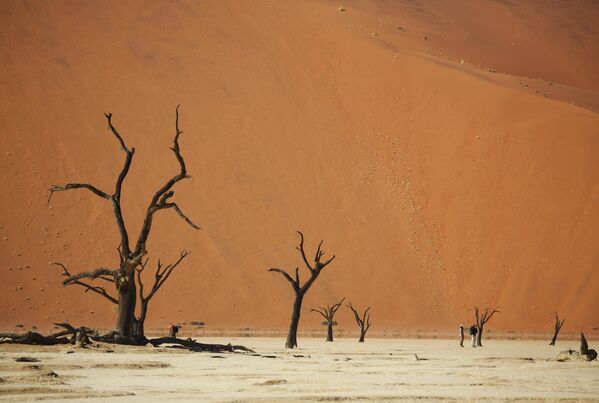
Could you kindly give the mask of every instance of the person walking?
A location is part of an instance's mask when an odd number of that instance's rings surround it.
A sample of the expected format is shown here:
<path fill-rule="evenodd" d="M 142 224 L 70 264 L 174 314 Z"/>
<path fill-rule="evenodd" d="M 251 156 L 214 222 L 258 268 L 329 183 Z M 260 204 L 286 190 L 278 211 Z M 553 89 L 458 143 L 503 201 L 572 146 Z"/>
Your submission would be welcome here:
<path fill-rule="evenodd" d="M 460 347 L 464 347 L 463 343 L 464 341 L 464 334 L 465 334 L 464 330 L 464 326 L 462 323 L 459 327 L 460 343 Z"/>
<path fill-rule="evenodd" d="M 476 325 L 474 323 L 469 329 L 469 335 L 471 335 L 472 339 L 472 347 L 476 347 L 476 336 L 478 332 L 478 329 Z"/>

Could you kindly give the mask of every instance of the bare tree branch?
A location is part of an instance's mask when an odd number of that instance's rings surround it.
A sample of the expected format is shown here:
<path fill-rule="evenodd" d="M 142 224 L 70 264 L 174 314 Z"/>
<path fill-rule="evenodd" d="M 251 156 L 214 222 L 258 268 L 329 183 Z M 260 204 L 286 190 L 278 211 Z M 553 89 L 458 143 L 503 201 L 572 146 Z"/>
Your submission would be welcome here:
<path fill-rule="evenodd" d="M 114 127 L 112 124 L 112 113 L 105 113 L 105 117 L 107 118 L 108 124 L 111 131 L 117 139 L 119 142 L 123 151 L 126 153 L 132 152 L 131 151 L 126 145 L 122 137 Z"/>
<path fill-rule="evenodd" d="M 298 231 L 297 232 L 300 236 L 300 242 L 298 247 L 296 249 L 301 252 L 300 253 L 304 262 L 307 267 L 311 272 L 315 270 L 314 269 L 309 263 L 305 254 L 304 247 L 304 237 L 302 232 Z"/>
<path fill-rule="evenodd" d="M 311 309 L 310 311 L 319 313 L 322 317 L 328 321 L 329 320 L 328 313 L 324 307 L 319 307 L 321 308 Z"/>
<path fill-rule="evenodd" d="M 277 268 L 271 268 L 267 270 L 271 272 L 276 272 L 282 275 L 291 285 L 294 290 L 297 291 L 299 290 L 299 283 L 294 280 L 287 272 L 281 269 Z M 296 276 L 298 272 L 296 270 Z"/>
<path fill-rule="evenodd" d="M 332 322 L 335 314 L 341 305 L 345 298 L 344 297 L 341 301 L 335 304 L 326 306 L 327 307 L 320 307 L 315 309 L 311 309 L 311 311 L 317 312 L 321 314 L 328 322 Z"/>
<path fill-rule="evenodd" d="M 165 266 L 164 270 L 160 271 L 161 265 L 160 261 L 158 261 L 156 274 L 155 275 L 155 281 L 153 286 L 150 292 L 146 298 L 144 298 L 145 301 L 149 301 L 168 279 L 172 273 L 177 267 L 191 252 L 183 250 L 180 255 L 177 261 L 172 264 Z M 138 271 L 139 274 L 141 271 Z"/>
<path fill-rule="evenodd" d="M 172 208 L 177 212 L 179 216 L 185 220 L 190 226 L 197 230 L 201 229 L 201 228 L 192 222 L 181 210 L 176 203 L 165 203 L 163 208 Z"/>
<path fill-rule="evenodd" d="M 341 306 L 345 298 L 342 298 L 339 302 L 335 304 L 331 307 L 330 308 L 330 312 L 334 315 Z"/>
<path fill-rule="evenodd" d="M 49 196 L 46 203 L 50 203 L 51 198 L 55 191 L 56 192 L 65 191 L 75 189 L 79 189 L 83 188 L 88 190 L 100 197 L 105 199 L 110 200 L 110 196 L 106 193 L 102 191 L 94 186 L 90 184 L 84 183 L 69 183 L 65 185 L 52 185 L 49 189 Z"/>
<path fill-rule="evenodd" d="M 67 279 L 63 280 L 63 285 L 69 285 L 75 282 L 80 279 L 87 278 L 92 279 L 96 279 L 108 275 L 115 276 L 118 274 L 118 270 L 103 268 L 99 268 L 90 271 L 78 273 L 74 275 L 70 275 Z"/>
<path fill-rule="evenodd" d="M 174 185 L 181 180 L 188 178 L 185 162 L 180 152 L 179 141 L 179 137 L 182 133 L 179 128 L 179 110 L 180 104 L 176 109 L 176 118 L 175 122 L 176 130 L 172 149 L 180 166 L 180 172 L 167 181 L 153 196 L 147 208 L 145 218 L 139 235 L 134 254 L 138 255 L 144 252 L 146 243 L 151 229 L 154 213 L 161 208 L 159 202 L 166 203 L 166 201 L 172 194 L 163 198 L 163 196 L 169 192 Z M 178 212 L 193 228 L 200 229 L 194 225 L 177 207 Z"/>
<path fill-rule="evenodd" d="M 105 289 L 102 287 L 93 286 L 76 279 L 66 282 L 72 277 L 70 273 L 65 265 L 61 263 L 55 262 L 54 265 L 60 266 L 63 270 L 63 275 L 69 278 L 62 284 L 66 286 L 74 284 L 84 287 L 86 290 L 85 292 L 91 291 L 96 293 L 104 297 L 114 304 L 118 304 L 118 300 L 107 293 Z"/>
<path fill-rule="evenodd" d="M 122 187 L 123 183 L 129 171 L 135 151 L 134 148 L 129 149 L 126 145 L 122 137 L 115 128 L 112 123 L 112 113 L 105 113 L 109 128 L 120 144 L 122 149 L 126 154 L 124 165 L 120 172 L 115 185 L 115 193 L 110 199 L 113 205 L 114 213 L 121 237 L 121 246 L 124 254 L 128 257 L 130 253 L 129 240 L 128 234 L 122 213 L 121 204 L 120 206 Z"/>

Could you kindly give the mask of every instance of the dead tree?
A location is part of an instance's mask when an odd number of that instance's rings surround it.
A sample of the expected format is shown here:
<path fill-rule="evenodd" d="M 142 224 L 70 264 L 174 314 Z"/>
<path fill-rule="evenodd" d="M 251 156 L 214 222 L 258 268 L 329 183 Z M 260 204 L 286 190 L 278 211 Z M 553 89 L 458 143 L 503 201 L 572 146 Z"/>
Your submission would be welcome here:
<path fill-rule="evenodd" d="M 364 312 L 361 318 L 358 311 L 354 308 L 350 302 L 347 306 L 353 312 L 356 322 L 360 329 L 360 335 L 359 342 L 364 342 L 365 336 L 371 325 L 369 310 L 372 308 L 368 307 Z"/>
<path fill-rule="evenodd" d="M 179 128 L 179 106 L 177 106 L 175 116 L 175 133 L 172 149 L 179 166 L 179 171 L 162 185 L 153 195 L 146 209 L 143 223 L 135 243 L 131 245 L 121 206 L 121 196 L 124 181 L 130 169 L 136 148 L 129 148 L 122 137 L 113 125 L 111 113 L 105 114 L 110 132 L 114 135 L 125 155 L 125 161 L 116 180 L 114 192 L 110 194 L 89 183 L 70 183 L 63 185 L 54 185 L 50 188 L 48 203 L 55 192 L 79 189 L 85 189 L 111 204 L 120 236 L 119 257 L 120 262 L 118 268 L 100 268 L 71 275 L 64 265 L 60 264 L 67 278 L 62 282 L 65 286 L 75 284 L 104 297 L 118 306 L 116 326 L 120 339 L 144 338 L 143 325 L 149 300 L 168 278 L 173 270 L 188 253 L 183 251 L 179 260 L 172 265 L 162 268 L 159 262 L 154 286 L 148 296 L 140 299 L 142 311 L 138 319 L 135 315 L 138 295 L 137 288 L 142 288 L 141 282 L 136 286 L 136 272 L 138 273 L 137 280 L 142 279 L 139 275 L 145 265 L 142 261 L 147 252 L 146 246 L 152 227 L 154 215 L 161 210 L 172 209 L 188 224 L 195 229 L 200 229 L 183 212 L 176 203 L 171 200 L 175 193 L 173 188 L 179 181 L 189 178 L 185 162 L 180 150 L 179 139 L 182 132 Z M 83 281 L 84 280 L 99 280 L 110 283 L 116 289 L 116 296 L 110 295 L 104 287 L 95 286 Z"/>
<path fill-rule="evenodd" d="M 304 237 L 302 233 L 298 231 L 300 238 L 299 246 L 295 249 L 299 251 L 303 261 L 310 273 L 310 277 L 302 286 L 300 281 L 299 266 L 295 270 L 295 279 L 284 270 L 279 268 L 270 268 L 268 271 L 279 273 L 289 282 L 295 295 L 295 297 L 290 325 L 285 347 L 288 348 L 293 348 L 297 347 L 297 332 L 300 318 L 302 301 L 305 295 L 324 268 L 334 260 L 335 255 L 326 261 L 322 261 L 322 257 L 326 254 L 322 249 L 323 242 L 321 239 L 316 252 L 312 264 L 310 264 L 304 250 Z"/>
<path fill-rule="evenodd" d="M 564 319 L 560 321 L 557 311 L 554 314 L 555 321 L 554 328 L 554 332 L 553 336 L 549 345 L 555 345 L 558 335 L 565 321 L 565 319 Z"/>
<path fill-rule="evenodd" d="M 489 313 L 487 306 L 484 312 L 479 316 L 479 308 L 475 305 L 475 317 L 478 330 L 476 342 L 476 346 L 482 346 L 482 337 L 484 326 L 491 318 L 495 313 L 502 313 L 498 309 L 499 307 L 495 308 Z"/>
<path fill-rule="evenodd" d="M 333 305 L 329 305 L 325 307 L 321 307 L 316 309 L 311 309 L 311 311 L 316 312 L 323 316 L 326 321 L 327 325 L 327 337 L 326 342 L 333 342 L 333 336 L 334 316 L 338 309 L 339 309 L 345 298 L 337 303 Z"/>

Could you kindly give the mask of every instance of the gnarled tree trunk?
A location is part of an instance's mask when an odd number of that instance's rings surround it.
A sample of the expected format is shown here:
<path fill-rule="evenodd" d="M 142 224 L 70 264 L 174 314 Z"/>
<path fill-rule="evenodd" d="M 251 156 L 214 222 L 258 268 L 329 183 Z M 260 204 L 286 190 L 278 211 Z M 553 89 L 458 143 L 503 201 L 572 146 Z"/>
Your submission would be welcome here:
<path fill-rule="evenodd" d="M 135 331 L 135 313 L 137 298 L 137 292 L 133 275 L 131 274 L 118 278 L 118 313 L 116 325 L 116 329 L 118 329 L 120 337 L 132 337 L 136 336 Z"/>
<path fill-rule="evenodd" d="M 303 299 L 303 294 L 297 293 L 294 301 L 289 330 L 285 346 L 287 348 L 293 348 L 297 347 L 297 334 L 301 313 L 301 307 Z"/>

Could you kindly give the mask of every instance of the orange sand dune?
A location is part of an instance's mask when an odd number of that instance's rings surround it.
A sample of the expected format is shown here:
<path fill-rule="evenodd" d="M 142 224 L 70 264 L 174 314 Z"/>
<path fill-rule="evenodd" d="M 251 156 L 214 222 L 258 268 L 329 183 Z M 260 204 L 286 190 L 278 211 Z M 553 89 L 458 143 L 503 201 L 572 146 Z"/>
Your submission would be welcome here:
<path fill-rule="evenodd" d="M 291 291 L 283 279 L 265 270 L 273 265 L 291 269 L 300 264 L 295 229 L 304 230 L 310 250 L 320 238 L 337 258 L 326 270 L 305 299 L 304 327 L 320 328 L 320 317 L 306 310 L 344 296 L 358 306 L 373 305 L 373 329 L 446 329 L 471 320 L 473 304 L 501 306 L 502 313 L 492 319 L 494 329 L 536 331 L 551 328 L 550 312 L 559 311 L 571 331 L 599 327 L 599 279 L 595 272 L 599 259 L 599 108 L 599 8 L 596 2 L 459 2 L 350 2 L 343 4 L 316 1 L 282 2 L 0 2 L 0 119 L 1 135 L 0 252 L 0 327 L 43 325 L 66 319 L 91 326 L 113 326 L 114 312 L 107 302 L 78 288 L 62 288 L 60 271 L 48 262 L 61 261 L 75 271 L 116 264 L 118 237 L 109 204 L 83 190 L 57 194 L 47 206 L 47 187 L 57 183 L 86 180 L 110 192 L 124 156 L 106 128 L 103 112 L 114 112 L 114 123 L 137 153 L 123 193 L 128 230 L 134 237 L 152 192 L 178 169 L 169 147 L 174 133 L 174 107 L 181 103 L 182 149 L 193 179 L 177 186 L 175 200 L 203 229 L 195 232 L 172 212 L 160 213 L 150 240 L 150 266 L 158 259 L 173 261 L 181 249 L 192 249 L 192 255 L 151 303 L 149 327 L 164 327 L 172 321 L 204 320 L 210 328 L 285 328 L 290 313 Z M 351 313 L 341 310 L 337 318 L 342 327 L 353 329 Z"/>

